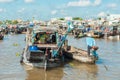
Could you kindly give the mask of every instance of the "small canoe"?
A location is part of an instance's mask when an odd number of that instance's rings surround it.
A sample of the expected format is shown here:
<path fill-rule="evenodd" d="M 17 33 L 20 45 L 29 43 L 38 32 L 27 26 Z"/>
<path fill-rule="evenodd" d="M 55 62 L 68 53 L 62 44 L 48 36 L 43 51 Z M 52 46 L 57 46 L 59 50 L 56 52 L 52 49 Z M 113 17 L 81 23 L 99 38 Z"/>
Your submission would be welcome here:
<path fill-rule="evenodd" d="M 104 36 L 105 35 L 101 32 L 90 32 L 86 34 L 87 36 L 95 38 L 103 38 Z"/>
<path fill-rule="evenodd" d="M 80 49 L 70 46 L 71 47 L 70 50 L 65 50 L 65 56 L 69 58 L 71 58 L 80 62 L 85 63 L 95 63 L 97 59 L 97 58 L 92 55 L 92 53 L 89 57 L 87 51 L 85 50 Z"/>

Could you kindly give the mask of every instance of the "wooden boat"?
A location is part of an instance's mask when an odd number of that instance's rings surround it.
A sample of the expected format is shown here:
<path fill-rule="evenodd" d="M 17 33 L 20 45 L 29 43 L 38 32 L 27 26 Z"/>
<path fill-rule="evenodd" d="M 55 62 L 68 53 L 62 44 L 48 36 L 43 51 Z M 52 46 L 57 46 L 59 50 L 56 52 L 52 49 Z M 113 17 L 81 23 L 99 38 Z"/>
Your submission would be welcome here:
<path fill-rule="evenodd" d="M 119 40 L 120 39 L 120 35 L 116 35 L 114 36 L 108 36 L 108 39 L 113 40 Z"/>
<path fill-rule="evenodd" d="M 81 38 L 86 36 L 86 33 L 85 35 L 82 28 L 74 28 L 76 29 L 72 30 L 72 34 L 73 34 L 75 38 Z"/>
<path fill-rule="evenodd" d="M 26 34 L 27 30 L 27 26 L 25 25 L 20 25 L 19 28 L 22 34 Z"/>
<path fill-rule="evenodd" d="M 105 38 L 107 38 L 111 40 L 119 40 L 120 38 L 120 30 L 119 32 L 118 26 L 113 26 L 112 29 L 105 33 Z"/>
<path fill-rule="evenodd" d="M 80 34 L 75 35 L 75 38 L 79 38 L 86 37 L 86 34 L 82 33 L 78 33 Z"/>
<path fill-rule="evenodd" d="M 58 29 L 54 29 L 50 27 L 42 27 L 40 28 L 29 28 L 27 29 L 26 38 L 26 45 L 22 55 L 21 62 L 22 62 L 27 65 L 35 67 L 44 67 L 45 71 L 47 67 L 53 67 L 61 65 L 64 60 L 64 57 L 62 52 L 62 48 L 60 47 L 59 46 L 60 43 L 58 34 L 56 30 Z"/>
<path fill-rule="evenodd" d="M 87 51 L 85 50 L 80 49 L 70 46 L 70 49 L 69 50 L 65 50 L 66 55 L 65 53 L 65 55 L 69 58 L 71 58 L 80 62 L 85 63 L 95 63 L 97 61 L 98 57 L 98 55 L 96 55 L 96 56 L 91 53 L 91 55 L 89 57 Z"/>
<path fill-rule="evenodd" d="M 104 36 L 105 35 L 101 32 L 97 31 L 92 31 L 85 34 L 87 35 L 87 36 L 95 38 L 103 38 Z"/>

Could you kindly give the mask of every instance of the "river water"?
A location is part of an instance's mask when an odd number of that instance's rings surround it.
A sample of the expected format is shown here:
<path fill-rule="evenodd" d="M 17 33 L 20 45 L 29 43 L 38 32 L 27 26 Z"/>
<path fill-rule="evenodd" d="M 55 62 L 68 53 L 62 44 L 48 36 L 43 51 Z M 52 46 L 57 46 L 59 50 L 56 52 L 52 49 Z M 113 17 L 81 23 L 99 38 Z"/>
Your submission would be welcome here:
<path fill-rule="evenodd" d="M 99 47 L 99 50 L 97 51 L 99 55 L 99 60 L 95 63 L 97 64 L 83 64 L 76 61 L 72 61 L 68 63 L 66 63 L 63 67 L 51 68 L 46 71 L 43 70 L 45 69 L 39 68 L 34 68 L 20 64 L 20 55 L 25 45 L 25 40 L 24 42 L 25 36 L 24 34 L 20 35 L 11 35 L 5 36 L 5 39 L 1 41 L 0 42 L 0 80 L 120 80 L 119 76 L 120 74 L 120 41 L 107 40 L 103 39 L 96 39 L 96 43 Z M 81 48 L 86 50 L 86 45 L 85 38 L 79 39 L 75 39 L 71 36 L 68 37 L 69 41 L 69 45 L 72 45 L 76 47 Z"/>

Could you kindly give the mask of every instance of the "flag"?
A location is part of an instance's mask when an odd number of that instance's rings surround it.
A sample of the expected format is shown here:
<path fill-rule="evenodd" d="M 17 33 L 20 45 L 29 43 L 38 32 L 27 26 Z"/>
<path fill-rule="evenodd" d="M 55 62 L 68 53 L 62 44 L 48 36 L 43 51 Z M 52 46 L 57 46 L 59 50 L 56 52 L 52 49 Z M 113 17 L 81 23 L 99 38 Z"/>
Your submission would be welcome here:
<path fill-rule="evenodd" d="M 68 32 L 70 32 L 74 27 L 71 21 L 68 21 Z"/>
<path fill-rule="evenodd" d="M 72 24 L 72 23 L 69 25 L 70 29 L 73 29 L 74 28 Z"/>

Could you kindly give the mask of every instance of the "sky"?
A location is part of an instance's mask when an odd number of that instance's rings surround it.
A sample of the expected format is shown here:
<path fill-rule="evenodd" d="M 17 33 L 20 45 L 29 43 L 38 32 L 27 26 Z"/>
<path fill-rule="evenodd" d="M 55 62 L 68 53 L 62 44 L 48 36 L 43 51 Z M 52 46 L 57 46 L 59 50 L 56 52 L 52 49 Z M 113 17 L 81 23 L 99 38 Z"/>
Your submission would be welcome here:
<path fill-rule="evenodd" d="M 105 16 L 107 14 L 120 14 L 120 4 L 119 6 L 120 0 L 0 0 L 0 20 L 13 19 L 21 19 L 26 20 L 34 18 L 40 20 L 50 20 L 52 18 L 69 17 L 76 17 L 89 18 Z"/>

